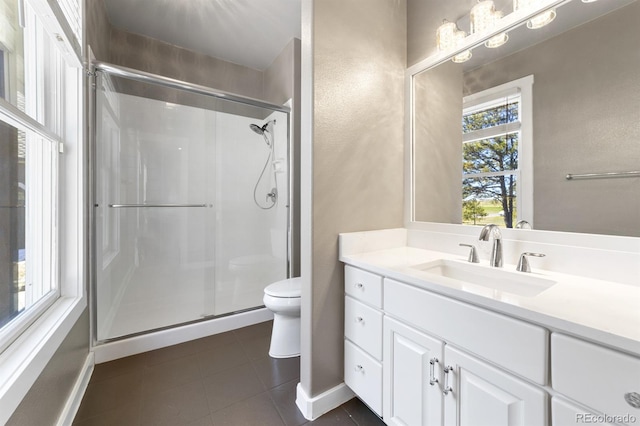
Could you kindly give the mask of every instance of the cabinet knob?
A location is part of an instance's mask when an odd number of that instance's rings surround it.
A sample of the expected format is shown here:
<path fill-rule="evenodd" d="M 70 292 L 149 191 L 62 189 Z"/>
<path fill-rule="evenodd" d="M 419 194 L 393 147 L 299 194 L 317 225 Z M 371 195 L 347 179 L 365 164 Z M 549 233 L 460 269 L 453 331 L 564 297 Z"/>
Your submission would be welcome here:
<path fill-rule="evenodd" d="M 364 373 L 364 369 L 362 365 L 356 365 L 355 370 L 357 372 L 359 372 Z"/>
<path fill-rule="evenodd" d="M 625 400 L 631 407 L 636 408 L 640 408 L 640 393 L 634 392 L 629 392 L 624 395 Z"/>
<path fill-rule="evenodd" d="M 363 323 L 363 318 L 358 316 L 358 317 L 355 318 L 355 321 L 359 323 Z"/>
<path fill-rule="evenodd" d="M 365 286 L 361 283 L 357 283 L 355 284 L 356 288 L 361 289 L 365 288 L 363 287 Z"/>

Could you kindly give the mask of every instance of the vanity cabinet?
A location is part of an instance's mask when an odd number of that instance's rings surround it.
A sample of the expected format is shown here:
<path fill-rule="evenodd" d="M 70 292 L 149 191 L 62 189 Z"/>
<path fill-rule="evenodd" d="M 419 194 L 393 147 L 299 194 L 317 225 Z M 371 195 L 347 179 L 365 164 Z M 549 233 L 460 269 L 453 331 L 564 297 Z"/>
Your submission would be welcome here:
<path fill-rule="evenodd" d="M 382 304 L 382 277 L 356 268 L 346 267 L 345 272 L 345 343 L 344 376 L 345 384 L 351 388 L 377 415 L 382 416 L 382 346 L 383 314 L 381 310 Z"/>
<path fill-rule="evenodd" d="M 456 301 L 346 265 L 345 273 L 345 383 L 375 412 L 389 425 L 475 425 L 479 424 L 504 425 L 546 425 L 548 414 L 547 394 L 543 390 L 463 351 L 475 352 L 499 365 L 503 361 L 519 374 L 542 382 L 546 381 L 548 332 L 543 329 Z"/>
<path fill-rule="evenodd" d="M 545 391 L 458 349 L 450 344 L 421 332 L 386 315 L 384 319 L 383 382 L 383 420 L 390 425 L 438 425 L 465 426 L 488 425 L 499 426 L 522 425 L 546 425 L 548 397 Z"/>

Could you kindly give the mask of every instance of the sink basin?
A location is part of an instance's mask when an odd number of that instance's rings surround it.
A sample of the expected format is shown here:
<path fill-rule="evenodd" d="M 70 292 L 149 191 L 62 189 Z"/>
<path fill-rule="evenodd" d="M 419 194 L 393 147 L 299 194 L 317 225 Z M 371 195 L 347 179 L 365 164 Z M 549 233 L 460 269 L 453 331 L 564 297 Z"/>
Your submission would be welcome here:
<path fill-rule="evenodd" d="M 503 292 L 526 297 L 533 297 L 553 286 L 556 282 L 550 279 L 540 277 L 525 273 L 512 271 L 452 260 L 442 259 L 430 262 L 413 266 L 412 269 L 416 269 L 426 273 L 458 281 L 464 284 L 469 284 L 485 288 L 496 291 Z M 463 286 L 463 290 L 473 290 Z"/>

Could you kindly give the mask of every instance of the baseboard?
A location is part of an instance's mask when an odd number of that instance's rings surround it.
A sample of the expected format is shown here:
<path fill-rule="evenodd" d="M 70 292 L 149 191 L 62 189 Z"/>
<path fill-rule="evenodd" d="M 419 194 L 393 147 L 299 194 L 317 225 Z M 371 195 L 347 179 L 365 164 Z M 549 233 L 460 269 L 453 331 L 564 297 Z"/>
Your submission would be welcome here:
<path fill-rule="evenodd" d="M 69 397 L 57 422 L 57 426 L 71 426 L 77 413 L 86 390 L 93 372 L 95 363 L 94 360 L 94 352 L 89 352 L 79 376 L 76 381 Z"/>
<path fill-rule="evenodd" d="M 310 398 L 303 389 L 300 382 L 297 387 L 296 405 L 306 419 L 311 421 L 336 408 L 353 398 L 355 395 L 352 390 L 342 383 L 314 397 Z"/>

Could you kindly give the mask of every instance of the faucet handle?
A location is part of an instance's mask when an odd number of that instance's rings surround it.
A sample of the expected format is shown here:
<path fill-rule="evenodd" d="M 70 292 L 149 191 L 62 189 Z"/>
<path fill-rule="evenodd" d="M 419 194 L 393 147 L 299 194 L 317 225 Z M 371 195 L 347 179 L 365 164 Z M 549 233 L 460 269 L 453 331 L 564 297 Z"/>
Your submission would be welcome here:
<path fill-rule="evenodd" d="M 516 270 L 520 272 L 531 272 L 531 268 L 529 262 L 527 258 L 528 256 L 537 257 L 543 257 L 546 255 L 541 253 L 540 253 L 525 252 L 521 254 Z"/>
<path fill-rule="evenodd" d="M 524 220 L 521 220 L 517 222 L 515 226 L 516 229 L 533 229 L 531 225 L 528 221 Z"/>
<path fill-rule="evenodd" d="M 460 242 L 459 246 L 468 247 L 470 248 L 470 250 L 468 258 L 468 262 L 473 263 L 478 263 L 480 262 L 477 254 L 477 251 L 474 245 L 461 243 Z"/>

